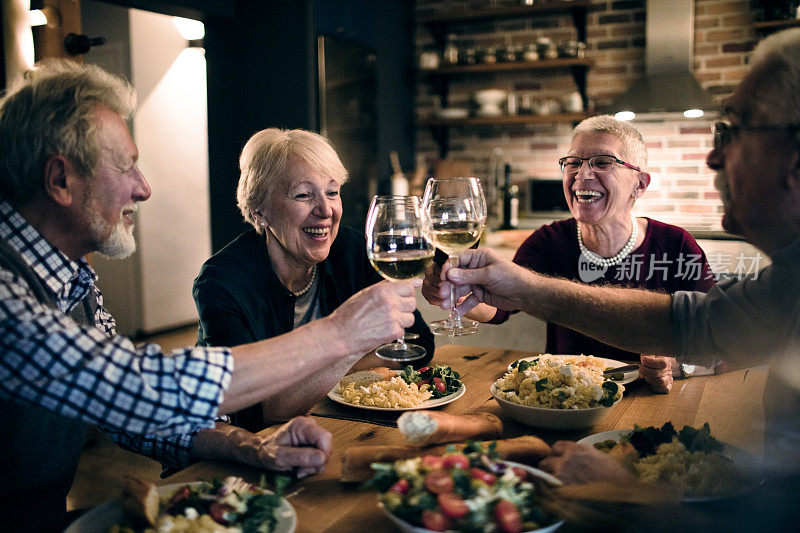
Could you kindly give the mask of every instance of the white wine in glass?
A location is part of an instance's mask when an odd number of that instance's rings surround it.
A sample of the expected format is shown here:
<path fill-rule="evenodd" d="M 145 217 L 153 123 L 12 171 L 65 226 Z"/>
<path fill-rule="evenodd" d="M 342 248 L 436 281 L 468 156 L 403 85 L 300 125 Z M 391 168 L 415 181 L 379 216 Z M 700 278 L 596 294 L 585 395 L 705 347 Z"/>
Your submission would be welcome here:
<path fill-rule="evenodd" d="M 484 229 L 487 215 L 485 198 L 479 179 L 472 177 L 431 179 L 427 182 L 422 203 L 423 217 L 427 236 L 432 243 L 447 254 L 452 266 L 458 266 L 458 255 L 478 242 Z M 431 329 L 435 334 L 446 335 L 453 337 L 472 334 L 477 331 L 477 322 L 459 316 L 455 309 L 455 289 L 451 284 L 451 297 L 453 308 L 448 319 L 430 323 Z"/>
<path fill-rule="evenodd" d="M 422 275 L 433 260 L 434 249 L 425 237 L 422 224 L 419 197 L 388 195 L 374 197 L 369 208 L 366 225 L 367 253 L 372 266 L 385 278 L 391 281 L 407 280 Z M 393 342 L 376 348 L 376 354 L 383 359 L 398 361 L 410 361 L 425 357 L 426 351 L 423 347 L 413 344 L 407 344 L 402 337 Z"/>

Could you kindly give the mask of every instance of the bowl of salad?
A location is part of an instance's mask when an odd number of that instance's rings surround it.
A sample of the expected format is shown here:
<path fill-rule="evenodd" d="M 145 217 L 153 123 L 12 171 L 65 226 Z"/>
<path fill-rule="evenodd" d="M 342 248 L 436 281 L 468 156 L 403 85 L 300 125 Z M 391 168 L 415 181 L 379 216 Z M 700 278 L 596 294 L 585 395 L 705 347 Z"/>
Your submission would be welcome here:
<path fill-rule="evenodd" d="M 376 475 L 363 486 L 381 491 L 380 506 L 396 526 L 404 532 L 425 533 L 435 531 L 473 531 L 514 533 L 529 532 L 547 533 L 555 530 L 564 523 L 539 505 L 539 493 L 545 485 L 561 485 L 556 478 L 542 471 L 520 464 L 496 459 L 491 444 L 484 450 L 479 443 L 468 443 L 461 452 L 452 451 L 440 456 L 430 455 L 387 463 L 373 463 Z"/>
<path fill-rule="evenodd" d="M 151 484 L 144 490 L 144 481 L 137 489 L 136 501 L 130 501 L 131 494 L 124 495 L 123 499 L 107 503 L 88 511 L 66 529 L 64 533 L 137 533 L 143 531 L 156 531 L 161 533 L 190 531 L 194 532 L 215 531 L 256 531 L 266 533 L 294 533 L 298 519 L 294 510 L 281 494 L 283 488 L 290 479 L 284 476 L 275 476 L 275 493 L 266 489 L 264 479 L 258 487 L 232 475 L 223 481 L 216 480 L 212 482 L 199 481 L 155 487 Z"/>
<path fill-rule="evenodd" d="M 594 425 L 623 397 L 624 385 L 605 380 L 600 369 L 584 367 L 562 359 L 541 358 L 529 362 L 525 361 L 512 369 L 491 385 L 490 391 L 505 415 L 528 426 L 551 429 L 578 429 Z"/>

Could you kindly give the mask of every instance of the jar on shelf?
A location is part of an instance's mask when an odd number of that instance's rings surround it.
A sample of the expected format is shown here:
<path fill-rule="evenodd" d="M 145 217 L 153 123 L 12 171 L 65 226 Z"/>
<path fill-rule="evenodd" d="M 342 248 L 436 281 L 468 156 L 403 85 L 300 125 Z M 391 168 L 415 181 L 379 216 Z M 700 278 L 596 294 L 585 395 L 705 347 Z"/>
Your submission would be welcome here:
<path fill-rule="evenodd" d="M 497 53 L 496 49 L 492 47 L 487 48 L 479 51 L 477 59 L 478 62 L 486 64 L 492 64 L 497 62 Z"/>
<path fill-rule="evenodd" d="M 536 61 L 540 58 L 539 54 L 538 49 L 536 44 L 531 43 L 525 46 L 522 53 L 522 60 L 527 61 Z"/>
<path fill-rule="evenodd" d="M 536 40 L 538 41 L 536 43 L 539 58 L 544 59 L 554 59 L 558 57 L 558 51 L 556 46 L 550 38 L 543 37 Z"/>
<path fill-rule="evenodd" d="M 505 62 L 514 62 L 518 61 L 521 54 L 521 48 L 517 46 L 511 45 L 506 46 L 506 47 L 499 49 L 497 55 L 498 61 Z"/>
<path fill-rule="evenodd" d="M 466 65 L 472 65 L 476 64 L 477 60 L 477 54 L 475 48 L 468 48 L 460 52 L 459 58 L 459 64 Z"/>
<path fill-rule="evenodd" d="M 440 59 L 437 51 L 431 50 L 424 50 L 419 54 L 418 63 L 420 69 L 425 70 L 429 70 L 438 68 Z"/>
<path fill-rule="evenodd" d="M 450 34 L 447 37 L 445 46 L 443 51 L 443 55 L 442 59 L 444 64 L 454 65 L 459 63 L 459 52 L 458 48 L 456 44 L 454 35 Z"/>
<path fill-rule="evenodd" d="M 579 41 L 565 41 L 558 44 L 558 53 L 560 57 L 569 58 L 583 58 L 585 55 L 586 44 Z"/>

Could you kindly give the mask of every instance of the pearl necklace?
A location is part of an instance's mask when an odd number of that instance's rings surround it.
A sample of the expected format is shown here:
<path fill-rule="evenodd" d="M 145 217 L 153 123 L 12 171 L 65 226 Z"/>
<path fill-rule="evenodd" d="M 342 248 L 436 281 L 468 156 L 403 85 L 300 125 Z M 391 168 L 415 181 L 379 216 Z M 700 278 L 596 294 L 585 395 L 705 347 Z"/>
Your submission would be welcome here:
<path fill-rule="evenodd" d="M 624 247 L 615 255 L 609 258 L 605 258 L 594 252 L 587 249 L 583 241 L 581 231 L 581 224 L 577 221 L 577 238 L 580 251 L 589 261 L 599 266 L 606 267 L 620 264 L 630 253 L 633 249 L 638 236 L 638 224 L 634 215 L 632 217 L 632 231 L 630 237 Z"/>
<path fill-rule="evenodd" d="M 312 275 L 310 280 L 306 286 L 299 291 L 296 292 L 292 291 L 292 293 L 295 297 L 299 297 L 303 295 L 308 292 L 311 288 L 315 280 L 316 276 L 316 264 L 312 271 Z"/>

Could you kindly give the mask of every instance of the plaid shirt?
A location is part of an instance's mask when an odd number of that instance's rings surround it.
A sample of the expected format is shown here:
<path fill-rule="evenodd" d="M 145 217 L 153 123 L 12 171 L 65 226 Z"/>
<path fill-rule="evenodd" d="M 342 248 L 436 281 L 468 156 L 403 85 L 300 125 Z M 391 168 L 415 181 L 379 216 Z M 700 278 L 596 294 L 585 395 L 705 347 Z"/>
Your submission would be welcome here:
<path fill-rule="evenodd" d="M 53 295 L 61 312 L 39 302 L 26 282 L 8 270 L 0 269 L 0 399 L 38 406 L 68 417 L 80 419 L 99 427 L 122 446 L 157 459 L 166 466 L 179 467 L 189 463 L 189 451 L 199 429 L 213 427 L 219 404 L 231 378 L 233 359 L 228 349 L 195 347 L 164 354 L 157 344 L 135 346 L 129 339 L 115 334 L 115 320 L 102 305 L 102 297 L 95 284 L 97 276 L 85 260 L 73 261 L 49 243 L 5 201 L 0 198 L 0 237 L 16 250 Z M 98 305 L 94 315 L 95 327 L 78 325 L 67 313 L 87 295 L 94 290 Z"/>

